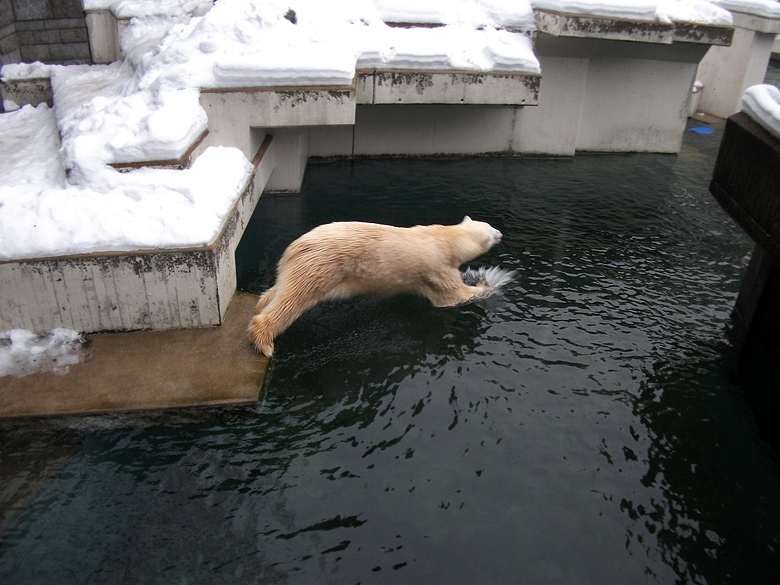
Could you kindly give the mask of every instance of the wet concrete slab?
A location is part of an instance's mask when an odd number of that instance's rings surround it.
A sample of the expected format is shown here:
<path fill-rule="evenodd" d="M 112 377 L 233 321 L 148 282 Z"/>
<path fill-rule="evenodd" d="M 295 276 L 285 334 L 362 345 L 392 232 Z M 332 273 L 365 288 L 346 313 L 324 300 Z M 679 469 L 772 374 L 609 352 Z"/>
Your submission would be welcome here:
<path fill-rule="evenodd" d="M 41 372 L 21 377 L 8 376 L 0 377 L 0 418 L 50 416 L 228 404 L 249 403 L 257 401 L 264 383 L 270 360 L 256 353 L 251 347 L 246 334 L 247 323 L 253 314 L 256 295 L 238 292 L 231 303 L 221 326 L 195 329 L 94 334 L 89 336 L 88 356 L 85 362 L 69 366 L 68 373 Z"/>

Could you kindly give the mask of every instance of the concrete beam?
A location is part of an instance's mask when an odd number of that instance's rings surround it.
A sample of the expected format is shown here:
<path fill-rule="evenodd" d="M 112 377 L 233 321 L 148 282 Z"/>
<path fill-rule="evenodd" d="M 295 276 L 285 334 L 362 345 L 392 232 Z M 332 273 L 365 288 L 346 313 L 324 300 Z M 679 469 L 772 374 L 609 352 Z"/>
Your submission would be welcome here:
<path fill-rule="evenodd" d="M 535 74 L 508 72 L 425 71 L 401 70 L 363 70 L 358 72 L 356 89 L 358 104 L 448 104 L 513 105 L 537 105 L 542 75 Z"/>
<path fill-rule="evenodd" d="M 116 18 L 110 10 L 86 11 L 85 17 L 89 38 L 89 44 L 93 64 L 106 64 L 122 59 L 119 38 L 119 32 Z"/>
<path fill-rule="evenodd" d="M 314 87 L 207 89 L 201 90 L 200 103 L 208 115 L 209 145 L 235 146 L 242 150 L 249 159 L 254 154 L 250 151 L 252 139 L 251 128 L 273 128 L 286 127 L 354 124 L 356 99 L 354 86 Z"/>
<path fill-rule="evenodd" d="M 670 44 L 674 41 L 675 25 L 653 21 L 629 20 L 618 18 L 572 14 L 536 9 L 534 13 L 538 32 L 560 37 L 573 37 L 597 39 L 632 41 L 637 42 Z"/>
<path fill-rule="evenodd" d="M 53 101 L 51 82 L 49 77 L 42 78 L 33 78 L 4 81 L 0 81 L 0 107 L 3 99 L 12 101 L 19 106 L 29 105 L 36 106 L 44 102 L 52 107 Z"/>

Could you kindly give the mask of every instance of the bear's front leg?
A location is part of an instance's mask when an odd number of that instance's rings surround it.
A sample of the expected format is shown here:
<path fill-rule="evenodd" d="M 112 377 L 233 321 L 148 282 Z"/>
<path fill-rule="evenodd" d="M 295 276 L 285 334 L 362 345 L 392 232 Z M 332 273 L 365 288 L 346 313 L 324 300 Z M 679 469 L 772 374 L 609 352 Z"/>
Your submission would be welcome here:
<path fill-rule="evenodd" d="M 428 284 L 426 294 L 434 306 L 441 307 L 453 306 L 467 302 L 483 292 L 489 286 L 486 281 L 482 281 L 475 286 L 466 285 L 463 281 L 459 270 L 455 269 L 440 274 L 435 278 L 431 278 Z"/>

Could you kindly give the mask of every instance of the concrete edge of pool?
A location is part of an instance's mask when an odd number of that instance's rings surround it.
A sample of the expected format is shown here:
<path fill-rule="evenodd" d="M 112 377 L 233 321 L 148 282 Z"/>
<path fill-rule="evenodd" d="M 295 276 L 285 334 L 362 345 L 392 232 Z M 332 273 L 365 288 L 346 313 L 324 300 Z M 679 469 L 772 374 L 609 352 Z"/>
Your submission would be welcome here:
<path fill-rule="evenodd" d="M 270 361 L 252 350 L 246 335 L 246 326 L 253 313 L 256 296 L 248 293 L 237 292 L 229 307 L 222 325 L 208 328 L 94 334 L 89 336 L 88 358 L 84 362 L 70 366 L 66 374 L 43 372 L 20 377 L 8 376 L 0 377 L 0 418 L 17 418 L 147 410 L 166 408 L 251 403 L 259 399 Z"/>

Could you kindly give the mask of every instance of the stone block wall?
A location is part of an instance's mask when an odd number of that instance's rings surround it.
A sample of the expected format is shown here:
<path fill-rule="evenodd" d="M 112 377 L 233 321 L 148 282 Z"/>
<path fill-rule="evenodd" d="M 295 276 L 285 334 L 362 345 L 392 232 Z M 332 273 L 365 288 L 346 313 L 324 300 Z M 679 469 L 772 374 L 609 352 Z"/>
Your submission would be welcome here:
<path fill-rule="evenodd" d="M 45 63 L 68 64 L 92 63 L 85 19 L 80 0 L 0 0 L 0 65 L 9 63 L 41 61 Z"/>

